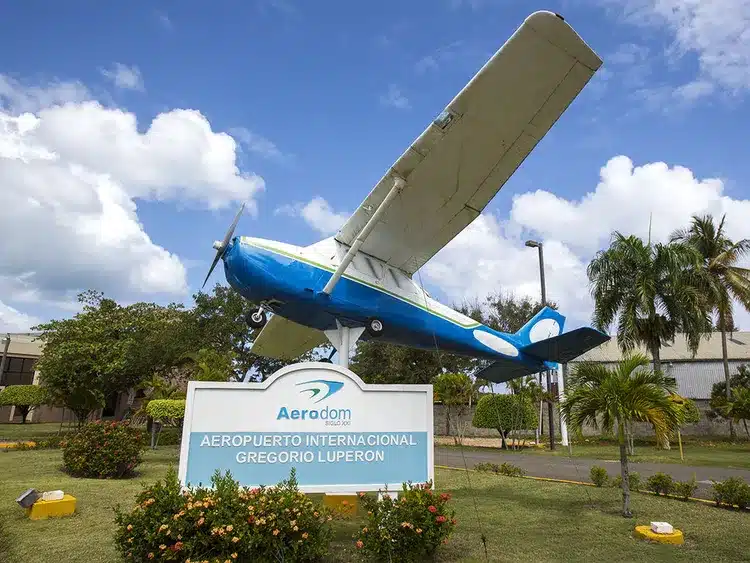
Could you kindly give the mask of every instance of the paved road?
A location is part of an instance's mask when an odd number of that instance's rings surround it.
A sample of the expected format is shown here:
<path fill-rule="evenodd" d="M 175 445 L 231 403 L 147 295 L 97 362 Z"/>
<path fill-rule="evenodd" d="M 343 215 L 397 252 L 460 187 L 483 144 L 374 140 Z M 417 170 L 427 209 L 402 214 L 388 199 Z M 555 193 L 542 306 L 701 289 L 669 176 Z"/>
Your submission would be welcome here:
<path fill-rule="evenodd" d="M 529 476 L 543 477 L 590 482 L 590 468 L 595 465 L 604 466 L 612 478 L 620 474 L 619 460 L 599 460 L 586 458 L 537 454 L 523 454 L 493 450 L 484 451 L 477 448 L 435 447 L 435 464 L 444 466 L 460 468 L 473 468 L 476 464 L 488 462 L 497 464 L 508 462 L 523 468 Z M 712 499 L 711 480 L 720 481 L 733 476 L 738 476 L 750 483 L 750 470 L 663 463 L 631 462 L 629 466 L 631 471 L 639 472 L 642 482 L 655 473 L 661 472 L 671 475 L 675 480 L 689 481 L 695 473 L 699 487 L 694 496 L 701 498 Z"/>

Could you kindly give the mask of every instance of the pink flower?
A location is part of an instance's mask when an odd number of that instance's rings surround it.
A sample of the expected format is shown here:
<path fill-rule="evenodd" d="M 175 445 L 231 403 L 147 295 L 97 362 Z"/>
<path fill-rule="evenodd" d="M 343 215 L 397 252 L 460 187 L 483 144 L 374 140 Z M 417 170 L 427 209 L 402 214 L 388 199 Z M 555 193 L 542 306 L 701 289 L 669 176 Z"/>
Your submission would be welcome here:
<path fill-rule="evenodd" d="M 428 508 L 428 509 L 431 513 L 435 513 L 437 510 L 437 509 L 434 505 L 430 505 Z"/>

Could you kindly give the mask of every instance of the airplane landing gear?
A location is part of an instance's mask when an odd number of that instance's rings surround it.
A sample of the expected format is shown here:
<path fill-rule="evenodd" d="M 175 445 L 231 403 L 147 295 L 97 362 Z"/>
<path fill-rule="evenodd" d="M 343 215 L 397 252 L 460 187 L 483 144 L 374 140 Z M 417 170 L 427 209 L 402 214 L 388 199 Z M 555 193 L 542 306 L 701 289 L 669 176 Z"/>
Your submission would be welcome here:
<path fill-rule="evenodd" d="M 379 319 L 373 318 L 367 321 L 366 329 L 369 335 L 375 337 L 381 336 L 383 332 L 383 323 Z"/>
<path fill-rule="evenodd" d="M 267 320 L 267 314 L 262 308 L 258 307 L 249 312 L 246 316 L 245 320 L 249 327 L 256 329 L 262 328 L 266 324 Z"/>

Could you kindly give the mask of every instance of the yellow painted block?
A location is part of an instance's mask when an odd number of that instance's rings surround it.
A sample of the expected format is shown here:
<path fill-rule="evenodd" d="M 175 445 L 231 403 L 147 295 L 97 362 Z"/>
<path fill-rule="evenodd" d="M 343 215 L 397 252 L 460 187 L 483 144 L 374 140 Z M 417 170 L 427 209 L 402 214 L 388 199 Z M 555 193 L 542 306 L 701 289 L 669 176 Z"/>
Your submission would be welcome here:
<path fill-rule="evenodd" d="M 637 538 L 669 544 L 679 545 L 684 543 L 684 537 L 682 531 L 675 529 L 671 534 L 657 534 L 651 530 L 650 526 L 644 525 L 642 526 L 636 526 L 635 530 L 633 535 Z"/>
<path fill-rule="evenodd" d="M 340 494 L 325 494 L 323 501 L 324 506 L 327 506 L 335 511 L 347 514 L 356 514 L 358 503 L 358 495 Z"/>
<path fill-rule="evenodd" d="M 76 509 L 76 498 L 66 493 L 63 498 L 59 500 L 45 501 L 41 499 L 34 503 L 31 507 L 26 509 L 26 513 L 29 518 L 33 520 L 46 519 L 46 518 L 68 516 L 74 514 Z"/>
<path fill-rule="evenodd" d="M 0 448 L 5 449 L 12 449 L 16 448 L 20 445 L 25 445 L 31 447 L 35 446 L 37 444 L 32 441 L 27 441 L 23 442 L 0 442 Z"/>

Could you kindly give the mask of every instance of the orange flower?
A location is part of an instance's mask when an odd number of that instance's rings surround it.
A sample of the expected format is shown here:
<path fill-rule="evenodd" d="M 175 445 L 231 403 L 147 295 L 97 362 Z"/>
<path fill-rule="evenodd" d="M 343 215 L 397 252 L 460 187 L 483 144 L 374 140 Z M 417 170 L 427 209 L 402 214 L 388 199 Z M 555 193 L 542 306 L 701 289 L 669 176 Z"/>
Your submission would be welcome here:
<path fill-rule="evenodd" d="M 363 543 L 361 540 L 358 540 L 356 543 L 357 548 L 362 548 L 364 544 Z"/>

